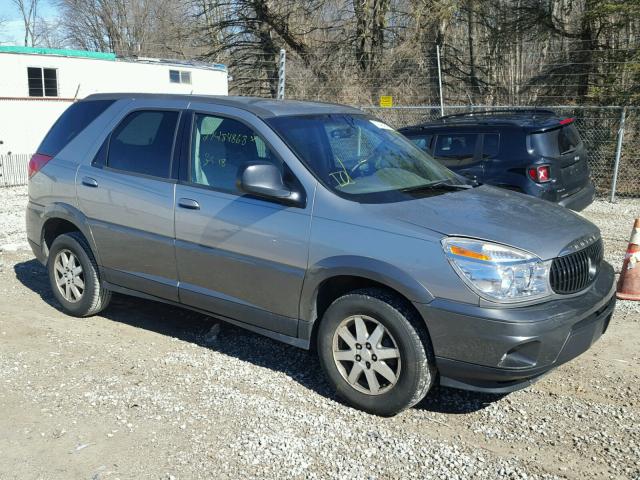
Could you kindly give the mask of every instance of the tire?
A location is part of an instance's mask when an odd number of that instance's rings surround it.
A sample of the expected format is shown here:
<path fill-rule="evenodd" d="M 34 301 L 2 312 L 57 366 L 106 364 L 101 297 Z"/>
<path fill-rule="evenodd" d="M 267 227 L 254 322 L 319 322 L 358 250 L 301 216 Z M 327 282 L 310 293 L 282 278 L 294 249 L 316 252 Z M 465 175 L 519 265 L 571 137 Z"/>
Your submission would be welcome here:
<path fill-rule="evenodd" d="M 48 254 L 47 269 L 52 290 L 56 299 L 61 305 L 64 312 L 70 315 L 78 317 L 85 317 L 95 315 L 107 307 L 111 298 L 111 292 L 102 287 L 99 276 L 99 271 L 91 249 L 83 235 L 77 231 L 59 235 L 54 241 Z"/>
<path fill-rule="evenodd" d="M 326 311 L 319 326 L 317 341 L 318 353 L 321 365 L 328 379 L 340 397 L 356 408 L 381 416 L 392 416 L 416 404 L 426 395 L 434 382 L 436 371 L 430 339 L 421 319 L 396 296 L 384 290 L 372 288 L 354 291 L 335 300 Z M 366 334 L 376 345 L 361 341 L 365 336 L 358 334 L 358 327 L 362 328 L 357 318 L 364 322 Z M 386 330 L 380 341 L 374 335 L 380 324 Z M 346 326 L 351 338 L 344 330 Z M 371 374 L 376 378 L 370 381 Z M 355 348 L 349 343 L 355 343 Z"/>

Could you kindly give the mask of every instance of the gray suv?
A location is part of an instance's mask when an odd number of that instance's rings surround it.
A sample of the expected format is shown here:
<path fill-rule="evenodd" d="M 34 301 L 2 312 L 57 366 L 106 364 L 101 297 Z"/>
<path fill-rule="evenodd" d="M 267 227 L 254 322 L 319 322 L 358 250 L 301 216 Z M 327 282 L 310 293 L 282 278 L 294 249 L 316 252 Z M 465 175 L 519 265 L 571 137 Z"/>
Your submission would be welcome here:
<path fill-rule="evenodd" d="M 504 393 L 519 389 L 588 349 L 606 330 L 614 308 L 614 271 L 604 260 L 599 228 L 566 209 L 534 198 L 488 186 L 475 186 L 437 162 L 387 125 L 355 108 L 328 104 L 235 97 L 117 94 L 92 96 L 69 107 L 46 136 L 29 166 L 28 239 L 36 257 L 47 266 L 53 292 L 65 312 L 82 318 L 106 309 L 113 291 L 187 307 L 301 348 L 316 348 L 328 381 L 349 404 L 378 415 L 393 415 L 421 400 L 434 383 L 469 390 Z"/>

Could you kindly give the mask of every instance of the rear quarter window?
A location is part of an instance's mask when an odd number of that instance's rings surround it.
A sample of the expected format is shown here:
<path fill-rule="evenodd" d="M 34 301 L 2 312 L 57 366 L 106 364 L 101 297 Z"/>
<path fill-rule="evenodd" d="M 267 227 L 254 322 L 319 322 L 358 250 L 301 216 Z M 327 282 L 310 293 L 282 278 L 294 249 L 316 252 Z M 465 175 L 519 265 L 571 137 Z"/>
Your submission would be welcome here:
<path fill-rule="evenodd" d="M 500 148 L 500 138 L 499 134 L 495 133 L 485 134 L 484 133 L 483 138 L 482 159 L 490 159 L 497 158 L 499 154 Z"/>
<path fill-rule="evenodd" d="M 72 140 L 90 124 L 114 102 L 114 100 L 94 100 L 90 101 L 82 101 L 73 104 L 65 110 L 47 134 L 37 150 L 38 153 L 54 157 Z"/>

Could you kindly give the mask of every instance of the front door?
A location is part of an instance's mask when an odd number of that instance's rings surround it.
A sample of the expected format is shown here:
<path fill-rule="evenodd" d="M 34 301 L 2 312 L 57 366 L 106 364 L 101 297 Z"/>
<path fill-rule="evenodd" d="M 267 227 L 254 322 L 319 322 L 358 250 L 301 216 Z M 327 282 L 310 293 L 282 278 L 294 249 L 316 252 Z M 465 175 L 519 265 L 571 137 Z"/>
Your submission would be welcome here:
<path fill-rule="evenodd" d="M 307 262 L 311 206 L 297 207 L 243 195 L 236 183 L 239 169 L 247 162 L 272 162 L 278 165 L 288 183 L 304 189 L 292 172 L 256 129 L 266 126 L 251 127 L 248 121 L 214 113 L 193 113 L 189 153 L 182 158 L 188 163 L 185 181 L 176 187 L 175 227 L 176 231 L 176 255 L 180 282 L 179 291 L 181 302 L 275 332 L 293 336 L 297 334 L 298 304 Z"/>
<path fill-rule="evenodd" d="M 177 275 L 173 234 L 175 181 L 171 180 L 171 164 L 181 110 L 176 108 L 163 110 L 142 108 L 126 115 L 105 141 L 94 162 L 80 167 L 77 176 L 77 189 L 80 208 L 86 214 L 98 250 L 105 280 L 114 284 L 177 302 Z"/>
<path fill-rule="evenodd" d="M 433 149 L 433 156 L 441 163 L 455 172 L 466 177 L 477 181 L 482 182 L 484 178 L 484 162 L 480 154 L 480 135 L 472 132 L 456 132 L 454 133 L 440 133 L 435 137 Z"/>

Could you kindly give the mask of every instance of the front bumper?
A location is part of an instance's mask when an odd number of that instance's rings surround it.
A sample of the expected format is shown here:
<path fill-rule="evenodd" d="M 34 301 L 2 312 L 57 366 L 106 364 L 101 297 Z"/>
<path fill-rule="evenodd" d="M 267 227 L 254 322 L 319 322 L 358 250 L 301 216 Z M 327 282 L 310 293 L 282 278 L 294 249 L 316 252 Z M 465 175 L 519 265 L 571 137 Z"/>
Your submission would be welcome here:
<path fill-rule="evenodd" d="M 577 192 L 559 201 L 558 204 L 575 211 L 581 211 L 591 204 L 595 200 L 596 192 L 593 183 L 589 182 L 588 185 Z"/>
<path fill-rule="evenodd" d="M 425 320 L 432 340 L 441 385 L 470 390 L 497 393 L 506 393 L 526 387 L 554 368 L 574 358 L 584 352 L 607 330 L 615 305 L 614 271 L 610 265 L 603 263 L 596 281 L 585 293 L 530 306 L 509 308 L 490 308 L 438 299 L 428 304 L 415 304 Z"/>

